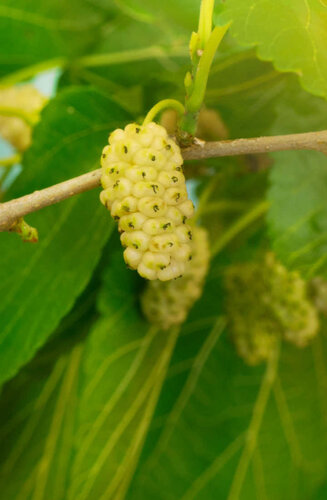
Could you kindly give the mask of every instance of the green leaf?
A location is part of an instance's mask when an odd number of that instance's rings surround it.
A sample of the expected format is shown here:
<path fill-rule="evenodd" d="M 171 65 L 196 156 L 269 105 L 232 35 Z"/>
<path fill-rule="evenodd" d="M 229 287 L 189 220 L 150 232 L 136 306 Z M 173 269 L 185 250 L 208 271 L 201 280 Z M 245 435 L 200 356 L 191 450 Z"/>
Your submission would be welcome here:
<path fill-rule="evenodd" d="M 5 446 L 0 454 L 0 485 L 2 493 L 7 500 L 32 499 L 37 500 L 88 499 L 123 498 L 135 469 L 178 334 L 177 330 L 164 333 L 148 326 L 139 316 L 137 309 L 131 303 L 133 286 L 125 285 L 129 271 L 124 270 L 122 263 L 117 266 L 124 281 L 114 280 L 108 271 L 101 303 L 106 303 L 106 315 L 99 319 L 85 341 L 75 346 L 70 353 L 62 355 L 53 365 L 45 364 L 40 376 L 40 364 L 37 359 L 26 368 L 6 386 L 0 402 L 0 435 Z M 118 307 L 115 303 L 110 310 L 106 286 L 118 294 L 125 288 L 126 301 Z"/>
<path fill-rule="evenodd" d="M 137 19 L 154 24 L 159 24 L 177 28 L 177 27 L 195 31 L 197 29 L 199 12 L 200 10 L 200 2 L 197 0 L 179 0 L 175 1 L 169 0 L 164 0 L 166 2 L 154 3 L 150 0 L 118 0 L 117 3 L 121 10 L 135 19 Z"/>
<path fill-rule="evenodd" d="M 324 500 L 326 498 L 327 492 L 327 483 L 324 483 L 323 485 L 319 490 L 317 494 L 314 498 L 314 500 Z"/>
<path fill-rule="evenodd" d="M 57 326 L 61 318 L 69 311 L 77 297 L 86 285 L 99 258 L 101 250 L 113 227 L 109 214 L 99 202 L 99 190 L 94 190 L 30 215 L 26 220 L 39 229 L 39 243 L 35 245 L 25 245 L 13 234 L 1 233 L 0 295 L 2 299 L 0 305 L 0 381 L 5 380 L 14 375 L 19 368 L 30 359 Z M 64 92 L 51 102 L 42 115 L 42 120 L 35 130 L 32 148 L 27 152 L 24 162 L 25 168 L 9 195 L 16 197 L 76 176 L 97 167 L 102 149 L 107 141 L 108 132 L 129 121 L 129 116 L 108 98 L 93 90 L 76 88 Z"/>
<path fill-rule="evenodd" d="M 325 333 L 304 351 L 284 345 L 278 363 L 273 358 L 268 369 L 246 367 L 226 338 L 216 299 L 222 296 L 217 287 L 217 269 L 212 268 L 205 295 L 195 307 L 179 338 L 141 460 L 127 497 L 136 500 L 159 499 L 168 500 L 193 498 L 207 500 L 219 498 L 247 500 L 270 498 L 305 500 L 311 499 L 324 480 L 327 461 L 327 429 L 325 397 L 327 374 L 324 364 L 327 346 Z M 176 339 L 176 332 L 157 332 L 143 322 L 132 304 L 134 285 L 128 282 L 129 273 L 114 258 L 107 274 L 101 300 L 101 308 L 107 314 L 100 319 L 85 342 L 76 346 L 53 365 L 45 364 L 42 376 L 39 364 L 32 363 L 6 386 L 0 401 L 0 434 L 3 447 L 0 454 L 1 492 L 7 500 L 40 500 L 124 498 L 137 463 Z M 111 300 L 110 289 L 115 297 L 124 292 L 125 300 L 109 309 Z M 256 443 L 255 449 L 249 448 L 248 442 Z M 120 274 L 121 280 L 113 279 Z"/>
<path fill-rule="evenodd" d="M 279 257 L 287 266 L 297 268 L 308 278 L 318 274 L 327 277 L 326 255 L 327 245 L 327 210 L 326 206 L 327 186 L 326 156 L 318 152 L 295 151 L 293 152 L 277 153 L 273 155 L 275 163 L 270 175 L 270 187 L 268 195 L 271 205 L 268 215 L 268 221 L 273 247 Z M 310 96 L 304 92 L 293 82 L 281 98 L 276 109 L 277 118 L 270 134 L 277 134 L 313 131 L 327 128 L 327 106 L 324 100 Z"/>
<path fill-rule="evenodd" d="M 279 71 L 291 71 L 298 74 L 302 84 L 306 90 L 316 95 L 327 97 L 327 34 L 326 30 L 327 14 L 327 6 L 324 1 L 308 0 L 301 2 L 294 0 L 285 1 L 281 0 L 268 1 L 248 0 L 227 0 L 223 14 L 218 15 L 218 22 L 220 23 L 232 20 L 233 23 L 230 30 L 240 44 L 247 46 L 258 46 L 258 56 L 265 60 L 272 61 Z"/>
<path fill-rule="evenodd" d="M 0 51 L 0 75 L 6 75 L 22 68 L 56 58 L 70 58 L 84 52 L 99 36 L 99 29 L 103 19 L 101 12 L 85 0 L 73 0 L 69 2 L 62 0 L 49 0 L 33 3 L 33 9 L 29 0 L 18 0 L 13 3 L 11 0 L 2 0 L 0 8 L 0 29 L 2 36 L 2 41 Z"/>
<path fill-rule="evenodd" d="M 222 117 L 230 133 L 230 138 L 256 137 L 269 132 L 275 117 L 275 106 L 284 87 L 285 76 L 278 73 L 269 63 L 258 60 L 253 50 L 245 50 L 229 42 L 227 46 L 225 40 L 224 51 L 218 54 L 213 65 L 209 78 L 205 101 L 206 106 L 217 110 Z"/>
<path fill-rule="evenodd" d="M 72 68 L 72 72 L 80 73 L 86 77 L 92 77 L 92 73 L 97 76 L 100 83 L 100 76 L 108 86 L 114 84 L 122 86 L 134 87 L 138 85 L 144 85 L 150 81 L 155 80 L 160 82 L 175 78 L 174 72 L 179 68 L 179 59 L 188 60 L 188 46 L 189 32 L 179 27 L 176 31 L 172 30 L 169 22 L 161 16 L 155 24 L 150 24 L 136 21 L 123 15 L 116 23 L 111 31 L 110 36 L 105 38 L 97 45 L 96 53 L 105 57 L 105 64 L 96 65 L 96 59 L 93 67 L 87 68 L 87 75 L 84 68 Z M 182 87 L 184 74 L 179 83 Z"/>
<path fill-rule="evenodd" d="M 316 340 L 312 346 L 302 350 L 283 345 L 279 361 L 273 357 L 267 368 L 261 367 L 247 367 L 238 357 L 226 334 L 222 333 L 223 325 L 219 317 L 212 319 L 208 335 L 197 317 L 188 322 L 181 337 L 171 364 L 146 445 L 146 450 L 129 492 L 128 499 L 197 500 L 209 500 L 219 498 L 233 500 L 289 499 L 304 500 L 310 499 L 326 476 L 327 454 L 327 428 L 325 399 L 326 373 L 323 360 L 327 353 L 327 341 L 325 334 Z M 183 347 L 187 352 L 194 333 L 204 341 L 194 357 L 183 358 Z"/>
<path fill-rule="evenodd" d="M 123 252 L 118 232 L 110 241 L 112 249 L 110 257 L 110 261 L 103 276 L 103 284 L 98 299 L 98 308 L 101 313 L 106 316 L 110 316 L 112 310 L 116 308 L 119 309 L 124 304 L 132 307 L 136 302 L 139 290 L 144 287 L 144 281 L 137 272 L 133 272 L 127 268 L 123 258 Z"/>
<path fill-rule="evenodd" d="M 101 321 L 94 330 L 85 348 L 84 375 L 80 396 L 74 446 L 76 450 L 72 464 L 72 470 L 67 498 L 72 499 L 112 498 L 128 486 L 137 463 L 149 423 L 159 395 L 166 370 L 176 338 L 176 330 L 165 334 L 147 326 L 136 317 L 128 307 L 123 307 L 108 318 Z"/>
<path fill-rule="evenodd" d="M 156 101 L 153 86 L 157 86 L 165 93 L 165 97 L 175 89 L 183 96 L 183 82 L 186 70 L 190 66 L 188 45 L 190 36 L 190 30 L 197 30 L 200 7 L 198 0 L 180 0 L 176 3 L 171 0 L 155 4 L 151 1 L 145 0 L 116 0 L 115 4 L 120 11 L 111 27 L 110 35 L 103 37 L 96 47 L 96 56 L 89 61 L 84 62 L 87 68 L 76 65 L 69 68 L 70 77 L 74 82 L 78 78 L 96 85 L 121 98 L 126 91 L 125 85 L 135 92 L 140 90 L 143 84 L 143 95 L 138 95 L 138 107 L 137 111 L 140 115 L 144 110 L 142 99 L 150 108 Z M 102 0 L 94 0 L 104 7 L 106 3 Z"/>

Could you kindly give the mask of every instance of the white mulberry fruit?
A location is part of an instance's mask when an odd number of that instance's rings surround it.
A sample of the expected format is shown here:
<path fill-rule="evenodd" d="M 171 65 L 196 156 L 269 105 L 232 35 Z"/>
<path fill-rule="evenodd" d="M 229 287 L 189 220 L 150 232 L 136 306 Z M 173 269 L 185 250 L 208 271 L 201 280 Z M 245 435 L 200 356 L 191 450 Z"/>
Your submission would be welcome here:
<path fill-rule="evenodd" d="M 193 227 L 192 254 L 192 260 L 188 262 L 183 277 L 167 282 L 153 281 L 148 284 L 141 297 L 141 305 L 143 313 L 149 321 L 164 330 L 184 322 L 187 316 L 189 311 L 197 299 L 201 296 L 204 282 L 208 269 L 210 257 L 208 238 L 207 231 L 199 227 Z"/>
<path fill-rule="evenodd" d="M 268 358 L 273 345 L 279 337 L 300 347 L 305 347 L 318 332 L 319 324 L 317 313 L 313 305 L 309 300 L 307 290 L 307 285 L 297 272 L 287 270 L 282 264 L 278 262 L 273 254 L 268 252 L 262 260 L 233 266 L 226 271 L 225 281 L 227 293 L 226 303 L 231 335 L 240 356 L 250 365 L 258 364 Z"/>
<path fill-rule="evenodd" d="M 0 106 L 10 109 L 23 111 L 32 115 L 37 118 L 48 99 L 40 93 L 36 88 L 30 85 L 23 85 L 21 86 L 16 86 L 0 89 Z M 31 140 L 31 127 L 21 118 L 13 116 L 2 116 L 0 111 L 0 135 L 14 146 L 18 151 L 24 151 L 30 146 Z"/>
<path fill-rule="evenodd" d="M 104 190 L 100 193 L 100 200 L 111 212 L 112 217 L 117 220 L 122 244 L 125 248 L 124 257 L 126 263 L 131 269 L 136 269 L 141 276 L 149 280 L 168 281 L 184 274 L 186 265 L 191 256 L 192 229 L 185 223 L 193 214 L 193 204 L 188 198 L 182 167 L 183 161 L 179 147 L 168 135 L 165 129 L 159 125 L 152 122 L 146 125 L 128 124 L 124 130 L 118 128 L 109 137 L 109 144 L 103 150 L 101 159 L 102 173 L 101 182 Z"/>

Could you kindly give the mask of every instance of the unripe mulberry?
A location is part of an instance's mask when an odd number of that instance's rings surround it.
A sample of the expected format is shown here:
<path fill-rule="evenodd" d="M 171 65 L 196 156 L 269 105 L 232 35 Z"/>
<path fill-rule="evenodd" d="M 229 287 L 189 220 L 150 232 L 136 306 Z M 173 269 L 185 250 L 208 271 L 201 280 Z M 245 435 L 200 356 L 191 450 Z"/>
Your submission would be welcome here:
<path fill-rule="evenodd" d="M 179 147 L 161 126 L 152 122 L 146 125 L 128 124 L 124 130 L 118 128 L 109 137 L 109 144 L 103 149 L 101 161 L 102 171 L 101 183 L 104 189 L 101 193 L 100 200 L 111 212 L 112 217 L 117 220 L 122 244 L 125 248 L 124 255 L 125 262 L 130 268 L 135 269 L 146 279 L 166 281 L 176 278 L 184 274 L 186 264 L 191 258 L 192 229 L 186 222 L 193 214 L 193 204 L 188 198 L 182 167 L 183 161 Z"/>
<path fill-rule="evenodd" d="M 288 271 L 282 264 L 278 262 L 272 253 L 267 253 L 262 260 L 233 266 L 226 271 L 225 281 L 227 293 L 226 303 L 231 335 L 239 354 L 249 364 L 257 364 L 268 358 L 273 345 L 278 338 L 282 338 L 300 347 L 304 347 L 317 333 L 319 326 L 316 310 L 309 300 L 306 283 L 297 272 Z"/>
<path fill-rule="evenodd" d="M 199 227 L 193 227 L 192 254 L 192 259 L 187 265 L 183 277 L 164 283 L 157 280 L 150 282 L 147 286 L 141 298 L 141 306 L 144 314 L 148 321 L 158 326 L 162 329 L 167 329 L 174 325 L 184 323 L 189 311 L 197 299 L 201 296 L 205 277 L 208 269 L 210 256 L 208 238 L 206 230 Z"/>
<path fill-rule="evenodd" d="M 3 88 L 5 89 L 0 89 L 0 106 L 10 109 L 23 111 L 32 115 L 33 115 L 36 120 L 47 100 L 47 98 L 40 93 L 37 89 L 30 85 L 22 85 L 22 86 Z M 25 121 L 18 117 L 12 116 L 0 116 L 0 135 L 14 146 L 18 151 L 24 151 L 30 146 L 31 140 L 31 128 Z"/>
<path fill-rule="evenodd" d="M 282 328 L 282 336 L 285 340 L 294 344 L 298 347 L 305 347 L 317 334 L 319 327 L 319 322 L 316 309 L 310 300 L 308 286 L 307 282 L 303 280 L 297 271 L 288 271 L 281 263 L 277 261 L 273 253 L 267 253 L 265 259 L 265 264 L 267 276 L 267 282 L 270 277 L 271 303 L 276 317 Z"/>

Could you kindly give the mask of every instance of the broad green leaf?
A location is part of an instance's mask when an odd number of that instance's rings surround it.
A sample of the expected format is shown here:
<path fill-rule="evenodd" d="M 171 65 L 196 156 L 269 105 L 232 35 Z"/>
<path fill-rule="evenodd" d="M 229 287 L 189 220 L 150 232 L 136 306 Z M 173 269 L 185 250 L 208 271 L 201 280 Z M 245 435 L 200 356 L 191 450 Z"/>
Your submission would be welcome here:
<path fill-rule="evenodd" d="M 327 453 L 327 429 L 325 395 L 327 373 L 324 364 L 327 348 L 326 336 L 322 332 L 311 347 L 301 350 L 283 344 L 279 359 L 273 359 L 268 367 L 248 367 L 238 358 L 218 316 L 211 319 L 209 334 L 193 316 L 184 328 L 172 360 L 146 445 L 146 453 L 137 471 L 127 498 L 132 500 L 157 498 L 164 500 L 209 500 L 218 498 L 232 500 L 291 499 L 310 500 L 326 477 Z M 182 349 L 189 351 L 189 343 L 195 333 L 203 339 L 202 345 L 194 355 L 185 360 Z M 206 303 L 207 295 L 200 303 Z"/>
<path fill-rule="evenodd" d="M 301 2 L 297 0 L 278 0 L 270 1 L 248 0 L 227 0 L 223 14 L 218 15 L 218 22 L 224 22 L 232 20 L 231 32 L 240 44 L 247 46 L 258 46 L 258 56 L 265 60 L 272 61 L 279 71 L 291 71 L 298 74 L 303 85 L 306 90 L 316 95 L 327 97 L 327 6 L 324 1 L 308 0 Z"/>
<path fill-rule="evenodd" d="M 166 373 L 179 331 L 161 332 L 145 323 L 139 316 L 136 291 L 144 284 L 137 274 L 126 269 L 121 253 L 121 247 L 112 256 L 110 264 L 106 271 L 98 305 L 103 316 L 91 333 L 85 347 L 85 365 L 76 426 L 76 436 L 74 442 L 74 452 L 67 499 L 84 498 L 123 498 L 134 472 Z"/>
<path fill-rule="evenodd" d="M 273 247 L 279 256 L 287 266 L 297 268 L 307 277 L 311 277 L 317 274 L 327 276 L 326 256 L 327 244 L 327 209 L 326 205 L 327 193 L 327 157 L 322 153 L 310 151 L 295 151 L 274 154 L 274 165 L 271 171 L 270 178 L 271 185 L 268 195 L 271 205 L 268 216 L 268 220 Z M 280 100 L 276 109 L 277 118 L 270 133 L 277 134 L 313 131 L 327 128 L 327 104 L 321 99 L 313 97 L 300 90 L 296 85 L 291 85 Z"/>
<path fill-rule="evenodd" d="M 168 30 L 163 20 L 157 25 L 144 23 L 123 17 L 114 26 L 108 38 L 98 45 L 96 51 L 104 56 L 105 64 L 101 66 L 87 67 L 73 66 L 65 74 L 61 84 L 66 85 L 70 82 L 87 82 L 97 86 L 117 98 L 123 104 L 139 114 L 145 113 L 149 108 L 161 99 L 171 97 L 184 101 L 183 81 L 186 71 L 190 69 L 188 49 L 189 32 L 181 29 Z M 284 75 L 280 75 L 271 64 L 258 60 L 253 50 L 245 50 L 237 45 L 233 39 L 226 38 L 218 52 L 210 74 L 205 100 L 205 106 L 219 110 L 230 132 L 230 137 L 245 137 L 258 136 L 269 129 L 274 118 L 274 105 L 283 87 Z"/>
<path fill-rule="evenodd" d="M 127 498 L 135 499 L 228 498 L 252 499 L 271 498 L 306 500 L 311 498 L 324 479 L 327 459 L 326 446 L 326 411 L 324 400 L 327 376 L 323 361 L 327 346 L 323 336 L 305 351 L 283 346 L 278 368 L 273 362 L 266 377 L 263 368 L 248 368 L 238 359 L 232 346 L 225 338 L 224 324 L 219 315 L 221 293 L 217 287 L 217 269 L 213 268 L 205 295 L 194 309 L 179 338 L 148 439 L 147 452 L 137 472 Z M 1 490 L 7 499 L 63 499 L 124 498 L 128 485 L 137 463 L 162 381 L 156 370 L 163 376 L 176 338 L 174 332 L 155 332 L 140 320 L 133 306 L 133 275 L 119 271 L 118 256 L 107 274 L 100 307 L 107 314 L 97 324 L 84 344 L 76 346 L 70 354 L 62 357 L 43 379 L 33 371 L 33 364 L 8 384 L 0 402 L 3 424 L 0 428 L 4 450 Z M 245 447 L 246 435 L 257 438 L 257 446 L 253 452 Z M 117 308 L 117 302 L 109 309 L 112 297 L 125 296 Z"/>
<path fill-rule="evenodd" d="M 223 324 L 223 319 L 219 316 L 222 314 L 223 294 L 220 277 L 221 273 L 216 264 L 215 267 L 210 267 L 204 290 L 203 296 L 194 305 L 189 314 L 187 322 L 182 327 L 176 345 L 163 390 L 159 400 L 154 419 L 153 424 L 150 429 L 141 458 L 141 462 L 144 462 L 151 453 L 157 442 L 160 436 L 162 426 L 177 400 L 186 382 L 188 376 L 194 364 L 194 361 L 212 332 L 213 324 L 216 328 L 215 335 L 220 335 Z"/>
<path fill-rule="evenodd" d="M 40 2 L 31 2 L 27 0 L 18 0 L 14 2 L 10 0 L 2 0 L 0 8 L 0 25 L 1 37 L 0 60 L 0 75 L 4 75 L 37 63 L 43 63 L 48 60 L 56 58 L 69 58 L 80 55 L 93 43 L 100 33 L 99 29 L 103 20 L 103 14 L 86 0 L 74 0 L 67 2 L 63 0 L 44 0 Z"/>
<path fill-rule="evenodd" d="M 139 321 L 136 315 L 132 313 L 129 307 L 122 307 L 107 318 L 102 320 L 93 331 L 86 345 L 84 369 L 77 416 L 73 458 L 67 498 L 72 499 L 112 498 L 116 495 L 121 498 L 122 493 L 128 486 L 137 463 L 149 423 L 157 401 L 176 338 L 177 332 L 173 331 L 163 334 Z"/>
<path fill-rule="evenodd" d="M 100 318 L 85 341 L 77 345 L 69 353 L 62 355 L 51 367 L 47 362 L 40 373 L 40 363 L 35 360 L 6 386 L 1 401 L 0 434 L 3 445 L 0 455 L 0 482 L 2 494 L 6 499 L 38 500 L 87 499 L 123 498 L 135 469 L 178 334 L 177 330 L 164 333 L 150 327 L 141 319 L 133 302 L 133 285 L 127 283 L 132 273 L 124 270 L 122 262 L 113 259 L 114 267 L 109 269 L 101 300 L 101 309 L 106 309 L 106 315 Z M 114 296 L 124 292 L 126 301 L 113 304 L 110 311 L 110 290 Z M 124 279 L 112 279 L 115 275 Z"/>
<path fill-rule="evenodd" d="M 326 498 L 327 492 L 327 483 L 324 483 L 320 489 L 319 487 L 319 490 L 317 494 L 314 498 L 314 500 L 324 500 Z"/>
<path fill-rule="evenodd" d="M 243 50 L 229 42 L 224 51 L 218 54 L 210 73 L 207 91 L 205 97 L 205 103 L 207 107 L 216 109 L 222 117 L 229 132 L 230 138 L 255 137 L 268 133 L 275 117 L 275 106 L 284 87 L 285 77 L 276 71 L 271 64 L 257 59 L 253 50 Z"/>
<path fill-rule="evenodd" d="M 30 215 L 27 220 L 39 230 L 40 241 L 37 245 L 24 244 L 13 234 L 1 233 L 0 280 L 0 381 L 5 380 L 14 375 L 19 368 L 30 359 L 57 326 L 61 318 L 69 311 L 77 297 L 86 285 L 99 258 L 101 250 L 113 226 L 109 214 L 99 202 L 99 190 L 94 190 Z M 75 88 L 62 93 L 44 110 L 41 121 L 35 131 L 32 148 L 27 152 L 24 161 L 25 168 L 9 195 L 16 197 L 76 176 L 98 167 L 101 151 L 107 140 L 108 132 L 129 121 L 128 115 L 108 98 L 93 90 Z"/>

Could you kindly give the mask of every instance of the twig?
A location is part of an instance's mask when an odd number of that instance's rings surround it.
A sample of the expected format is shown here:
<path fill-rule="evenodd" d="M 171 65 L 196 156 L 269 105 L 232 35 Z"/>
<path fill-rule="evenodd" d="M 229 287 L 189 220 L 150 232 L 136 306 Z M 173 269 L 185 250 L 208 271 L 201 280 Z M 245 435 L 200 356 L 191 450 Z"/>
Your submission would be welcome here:
<path fill-rule="evenodd" d="M 227 141 L 211 142 L 204 143 L 200 145 L 194 145 L 183 150 L 183 156 L 185 160 L 190 160 L 240 155 L 245 154 L 254 154 L 271 152 L 275 151 L 298 150 L 314 150 L 327 153 L 327 131 L 322 131 L 299 134 L 248 139 L 239 139 Z M 5 231 L 19 218 L 48 206 L 59 202 L 78 194 L 100 186 L 101 168 L 78 177 L 74 178 L 22 197 L 10 201 L 0 205 L 0 231 Z"/>
<path fill-rule="evenodd" d="M 254 154 L 280 151 L 299 150 L 315 150 L 327 153 L 327 130 L 322 131 L 288 135 L 267 137 L 262 137 L 250 139 L 241 139 L 213 142 L 208 142 L 203 145 L 196 145 L 184 150 L 183 154 L 184 158 L 189 160 L 228 156 L 233 156 L 245 154 Z"/>
<path fill-rule="evenodd" d="M 0 204 L 0 231 L 6 231 L 18 218 L 64 200 L 78 194 L 92 189 L 100 185 L 101 168 L 83 175 L 55 185 L 19 198 Z"/>

